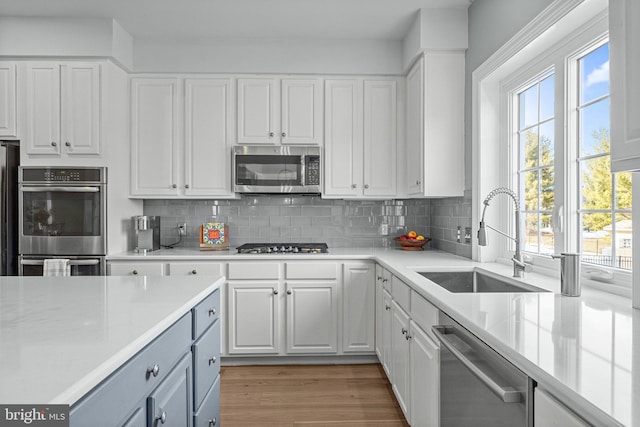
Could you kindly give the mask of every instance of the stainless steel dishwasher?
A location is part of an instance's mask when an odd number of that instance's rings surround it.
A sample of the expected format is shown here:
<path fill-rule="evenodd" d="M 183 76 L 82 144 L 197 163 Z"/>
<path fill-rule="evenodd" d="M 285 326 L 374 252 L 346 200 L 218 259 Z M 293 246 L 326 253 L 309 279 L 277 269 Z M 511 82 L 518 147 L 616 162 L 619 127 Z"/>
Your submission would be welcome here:
<path fill-rule="evenodd" d="M 522 426 L 533 427 L 533 393 L 534 381 L 476 337 L 445 314 L 440 312 L 439 325 L 432 328 L 441 345 L 440 354 L 440 427 L 511 427 Z"/>

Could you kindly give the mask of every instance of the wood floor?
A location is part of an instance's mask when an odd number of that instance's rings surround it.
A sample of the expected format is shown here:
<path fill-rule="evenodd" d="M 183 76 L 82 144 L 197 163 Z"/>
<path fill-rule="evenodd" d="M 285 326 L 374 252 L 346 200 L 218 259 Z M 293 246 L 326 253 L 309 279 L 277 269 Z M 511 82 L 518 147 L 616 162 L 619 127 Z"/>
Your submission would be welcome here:
<path fill-rule="evenodd" d="M 227 366 L 221 368 L 221 426 L 226 427 L 408 427 L 401 410 L 396 401 L 388 381 L 380 365 L 376 364 L 356 365 L 317 365 Z"/>

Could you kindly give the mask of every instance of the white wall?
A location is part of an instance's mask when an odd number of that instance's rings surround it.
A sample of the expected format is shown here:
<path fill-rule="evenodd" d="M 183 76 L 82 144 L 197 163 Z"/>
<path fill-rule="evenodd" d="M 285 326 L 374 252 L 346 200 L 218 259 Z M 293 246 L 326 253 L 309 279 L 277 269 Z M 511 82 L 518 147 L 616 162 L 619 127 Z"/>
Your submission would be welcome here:
<path fill-rule="evenodd" d="M 402 73 L 401 41 L 273 39 L 239 39 L 180 41 L 171 40 L 165 41 L 137 39 L 134 42 L 134 72 L 204 72 L 227 73 L 283 73 L 338 74 L 382 74 L 397 75 Z"/>

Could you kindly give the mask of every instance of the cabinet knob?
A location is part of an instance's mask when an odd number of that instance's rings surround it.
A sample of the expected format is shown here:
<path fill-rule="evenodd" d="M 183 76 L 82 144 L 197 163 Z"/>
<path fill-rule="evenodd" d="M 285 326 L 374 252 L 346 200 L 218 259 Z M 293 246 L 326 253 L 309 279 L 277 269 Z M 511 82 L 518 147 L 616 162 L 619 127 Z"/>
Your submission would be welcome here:
<path fill-rule="evenodd" d="M 368 183 L 367 185 L 366 183 L 364 186 L 365 189 L 368 189 L 369 187 Z"/>
<path fill-rule="evenodd" d="M 389 280 L 387 278 L 383 278 L 382 281 L 384 283 L 385 283 Z"/>
<path fill-rule="evenodd" d="M 282 137 L 286 137 L 286 133 L 284 132 L 282 132 L 281 135 Z"/>
<path fill-rule="evenodd" d="M 412 336 L 407 334 L 405 337 L 406 340 L 408 341 L 412 339 Z"/>
<path fill-rule="evenodd" d="M 157 377 L 159 373 L 159 366 L 160 365 L 156 364 L 152 367 L 150 367 L 146 369 L 147 378 L 152 375 L 155 377 Z"/>
<path fill-rule="evenodd" d="M 177 189 L 177 184 L 172 184 L 172 186 L 171 187 L 175 189 L 176 187 Z"/>
<path fill-rule="evenodd" d="M 385 310 L 388 311 L 389 311 L 391 307 L 389 305 L 385 305 Z"/>
<path fill-rule="evenodd" d="M 274 132 L 269 132 L 269 137 L 274 137 Z"/>
<path fill-rule="evenodd" d="M 290 294 L 291 296 L 292 292 L 291 290 L 287 290 L 286 292 L 289 296 Z"/>
<path fill-rule="evenodd" d="M 166 421 L 166 411 L 162 410 L 161 414 L 157 417 L 156 416 L 156 421 L 160 421 L 161 424 L 164 424 Z"/>
<path fill-rule="evenodd" d="M 197 275 L 197 270 L 195 269 L 191 271 L 192 276 L 193 275 Z"/>
<path fill-rule="evenodd" d="M 209 366 L 213 364 L 217 361 L 217 359 L 214 355 L 212 358 L 210 358 L 208 362 L 209 362 Z"/>
<path fill-rule="evenodd" d="M 208 314 L 209 312 L 209 316 L 214 316 L 218 313 L 217 312 L 216 308 L 211 308 L 210 310 L 209 308 Z"/>
<path fill-rule="evenodd" d="M 217 421 L 217 419 L 215 418 L 211 419 L 209 419 L 208 422 L 208 427 L 212 427 L 216 425 Z"/>
<path fill-rule="evenodd" d="M 351 187 L 353 189 L 357 188 L 357 184 L 352 184 Z"/>
<path fill-rule="evenodd" d="M 52 147 L 56 147 L 57 145 L 58 144 L 54 141 L 52 141 L 51 144 Z"/>
<path fill-rule="evenodd" d="M 190 187 L 189 184 L 185 184 L 184 188 L 187 189 L 191 188 Z"/>
<path fill-rule="evenodd" d="M 421 184 L 420 180 L 417 180 L 416 183 L 416 185 L 420 185 Z"/>
<path fill-rule="evenodd" d="M 132 273 L 132 275 L 138 275 L 138 271 L 137 270 L 133 270 Z"/>
<path fill-rule="evenodd" d="M 408 330 L 406 328 L 402 328 L 402 334 L 405 335 L 407 334 Z"/>
<path fill-rule="evenodd" d="M 71 147 L 71 143 L 67 141 L 66 143 L 65 141 L 65 146 L 67 147 Z"/>
<path fill-rule="evenodd" d="M 377 280 L 381 280 L 382 278 L 382 276 L 377 276 Z"/>
<path fill-rule="evenodd" d="M 279 293 L 277 289 L 273 289 L 273 293 L 274 295 L 278 295 L 278 293 Z"/>

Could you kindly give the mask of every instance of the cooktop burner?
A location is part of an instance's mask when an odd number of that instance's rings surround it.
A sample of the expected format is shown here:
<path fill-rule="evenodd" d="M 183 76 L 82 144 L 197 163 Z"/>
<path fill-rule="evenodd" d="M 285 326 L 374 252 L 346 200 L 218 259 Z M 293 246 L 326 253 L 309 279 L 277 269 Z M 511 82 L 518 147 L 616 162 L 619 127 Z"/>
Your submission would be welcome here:
<path fill-rule="evenodd" d="M 328 247 L 326 243 L 247 243 L 249 244 L 244 244 L 236 248 L 238 254 L 272 254 L 299 253 L 303 254 L 314 253 L 328 253 Z"/>

